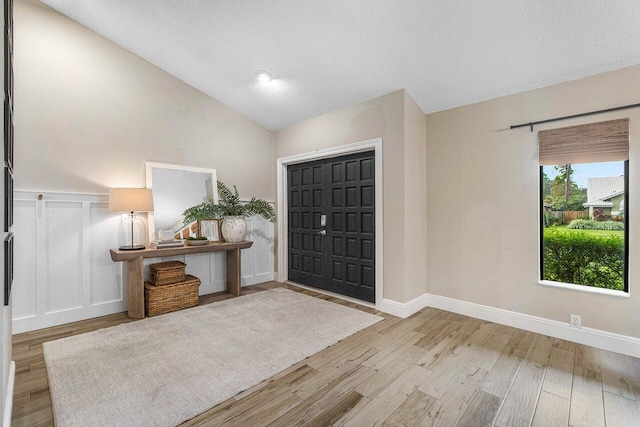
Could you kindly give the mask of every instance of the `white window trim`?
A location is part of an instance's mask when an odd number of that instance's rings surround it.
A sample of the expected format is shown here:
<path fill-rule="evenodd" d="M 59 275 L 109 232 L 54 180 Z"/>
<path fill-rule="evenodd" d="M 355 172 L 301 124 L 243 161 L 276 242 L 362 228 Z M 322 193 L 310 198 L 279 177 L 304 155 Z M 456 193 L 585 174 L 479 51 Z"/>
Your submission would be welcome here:
<path fill-rule="evenodd" d="M 578 291 L 582 292 L 599 294 L 623 298 L 630 298 L 630 293 L 628 292 L 596 287 L 584 285 L 572 284 L 568 283 L 551 281 L 547 280 L 539 280 L 537 284 L 550 287 L 560 288 Z"/>

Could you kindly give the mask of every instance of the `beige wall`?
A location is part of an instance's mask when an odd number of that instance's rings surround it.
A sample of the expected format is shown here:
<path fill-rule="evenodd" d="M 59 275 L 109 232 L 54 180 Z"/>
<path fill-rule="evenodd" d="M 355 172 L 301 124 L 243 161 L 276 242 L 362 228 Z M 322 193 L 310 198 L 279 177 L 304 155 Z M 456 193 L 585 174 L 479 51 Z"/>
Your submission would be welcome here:
<path fill-rule="evenodd" d="M 405 133 L 405 157 L 404 170 L 405 192 L 405 221 L 404 225 L 405 282 L 406 293 L 404 298 L 405 302 L 417 297 L 427 292 L 427 266 L 426 262 L 427 250 L 427 218 L 426 214 L 427 200 L 426 186 L 424 185 L 426 178 L 426 127 L 425 114 L 409 94 L 405 92 L 404 109 Z"/>
<path fill-rule="evenodd" d="M 219 179 L 229 184 L 236 184 L 243 196 L 258 196 L 275 201 L 275 180 L 273 176 L 273 133 L 174 77 L 35 0 L 19 0 L 15 5 L 15 94 L 16 188 L 23 189 L 105 193 L 111 186 L 145 186 L 145 161 L 162 162 L 217 169 Z"/>
<path fill-rule="evenodd" d="M 634 195 L 640 181 L 636 166 L 640 160 L 640 108 L 537 126 L 533 134 L 528 128 L 508 130 L 509 125 L 636 103 L 640 92 L 640 65 L 629 68 L 442 112 L 427 115 L 427 166 L 426 187 L 429 202 L 427 206 L 428 250 L 427 262 L 428 293 L 435 294 L 565 322 L 571 313 L 581 315 L 583 326 L 632 336 L 640 337 L 638 277 L 640 273 L 636 255 L 640 249 L 639 223 L 634 214 L 630 215 L 630 298 L 620 298 L 538 285 L 538 197 L 537 130 L 625 117 L 630 117 L 630 213 L 635 212 L 636 199 Z"/>
<path fill-rule="evenodd" d="M 406 220 L 417 216 L 416 210 L 406 192 L 407 187 L 412 189 L 414 185 L 423 186 L 424 179 L 421 183 L 407 185 L 406 165 L 414 173 L 422 161 L 422 170 L 426 161 L 418 146 L 418 153 L 411 153 L 415 145 L 424 146 L 424 114 L 402 89 L 390 94 L 299 123 L 276 132 L 276 158 L 279 158 L 381 137 L 383 142 L 383 184 L 384 204 L 383 208 L 384 222 L 384 297 L 396 301 L 405 302 L 410 295 L 418 294 L 420 288 L 424 294 L 424 278 L 413 280 L 419 270 L 416 266 L 417 261 L 411 245 L 407 245 L 406 235 L 407 231 L 419 242 L 422 236 L 415 236 L 415 231 L 405 229 Z M 410 110 L 409 116 L 405 118 L 405 109 L 407 105 Z M 405 135 L 410 135 L 410 142 L 405 141 Z M 411 261 L 404 264 L 408 254 Z M 420 262 L 424 264 L 424 256 Z M 424 217 L 424 208 L 421 216 Z"/>

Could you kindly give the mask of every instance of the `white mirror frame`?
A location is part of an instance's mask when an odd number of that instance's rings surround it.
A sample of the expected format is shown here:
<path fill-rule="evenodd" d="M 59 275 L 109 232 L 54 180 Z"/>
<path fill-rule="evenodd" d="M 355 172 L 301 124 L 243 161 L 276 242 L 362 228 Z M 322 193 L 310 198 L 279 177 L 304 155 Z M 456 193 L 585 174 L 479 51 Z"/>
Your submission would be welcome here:
<path fill-rule="evenodd" d="M 213 195 L 214 203 L 218 205 L 217 176 L 216 169 L 203 168 L 169 164 L 150 162 L 145 162 L 146 172 L 146 187 L 149 189 L 153 189 L 152 173 L 153 169 L 163 169 L 187 171 L 203 173 L 210 173 L 212 177 L 212 182 L 214 186 L 213 191 Z M 148 216 L 148 220 L 149 242 L 155 240 L 155 228 L 154 213 L 149 211 Z"/>

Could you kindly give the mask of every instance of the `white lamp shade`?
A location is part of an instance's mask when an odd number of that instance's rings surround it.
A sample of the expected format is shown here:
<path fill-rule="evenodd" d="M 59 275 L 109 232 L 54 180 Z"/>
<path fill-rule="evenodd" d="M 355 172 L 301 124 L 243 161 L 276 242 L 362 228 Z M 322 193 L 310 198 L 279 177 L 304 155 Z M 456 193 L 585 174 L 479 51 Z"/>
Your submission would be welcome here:
<path fill-rule="evenodd" d="M 154 210 L 152 194 L 152 190 L 144 188 L 112 188 L 109 193 L 109 209 L 111 213 L 140 212 L 150 212 Z"/>

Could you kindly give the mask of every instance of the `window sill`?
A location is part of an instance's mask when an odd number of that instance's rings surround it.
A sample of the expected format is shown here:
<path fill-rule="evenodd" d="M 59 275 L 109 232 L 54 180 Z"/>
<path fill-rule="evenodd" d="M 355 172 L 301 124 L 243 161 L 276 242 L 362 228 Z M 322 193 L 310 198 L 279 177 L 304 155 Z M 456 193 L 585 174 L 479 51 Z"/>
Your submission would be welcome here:
<path fill-rule="evenodd" d="M 581 292 L 600 294 L 605 295 L 624 298 L 629 298 L 630 294 L 627 292 L 621 291 L 602 288 L 593 287 L 582 285 L 578 285 L 566 283 L 544 280 L 539 280 L 538 283 L 540 285 L 559 288 L 574 290 Z"/>

